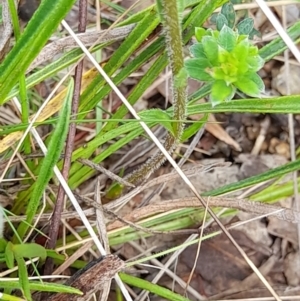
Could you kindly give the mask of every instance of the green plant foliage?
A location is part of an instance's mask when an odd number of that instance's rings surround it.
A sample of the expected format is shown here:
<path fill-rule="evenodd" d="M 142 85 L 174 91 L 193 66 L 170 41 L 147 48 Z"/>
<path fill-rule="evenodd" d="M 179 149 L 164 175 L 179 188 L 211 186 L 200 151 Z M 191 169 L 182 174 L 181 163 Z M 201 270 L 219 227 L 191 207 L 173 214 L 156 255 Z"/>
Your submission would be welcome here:
<path fill-rule="evenodd" d="M 278 113 L 300 113 L 299 96 L 278 97 L 270 99 L 258 99 L 264 88 L 261 80 L 256 73 L 263 64 L 261 57 L 267 61 L 282 52 L 286 46 L 279 37 L 258 51 L 250 42 L 251 37 L 257 33 L 253 27 L 253 20 L 246 18 L 237 24 L 235 13 L 231 4 L 225 5 L 215 19 L 217 30 L 207 30 L 201 27 L 204 21 L 209 18 L 214 10 L 225 2 L 224 0 L 188 0 L 184 3 L 190 7 L 183 15 L 182 26 L 177 32 L 176 36 L 182 36 L 182 42 L 178 40 L 179 47 L 188 43 L 195 33 L 198 42 L 190 48 L 193 58 L 187 61 L 186 70 L 198 80 L 206 82 L 199 90 L 190 95 L 184 105 L 182 112 L 188 115 L 201 114 L 202 119 L 185 125 L 181 140 L 186 141 L 205 124 L 209 113 L 239 112 Z M 123 81 L 150 61 L 150 66 L 128 95 L 129 102 L 134 105 L 157 78 L 168 63 L 165 47 L 172 38 L 165 39 L 163 35 L 151 40 L 159 23 L 159 16 L 153 6 L 124 20 L 123 24 L 137 23 L 135 28 L 108 60 L 104 67 L 116 85 L 121 85 Z M 143 130 L 136 121 L 123 119 L 129 111 L 122 105 L 110 116 L 101 132 L 84 145 L 77 146 L 73 153 L 69 181 L 69 185 L 73 189 L 93 177 L 95 171 L 77 162 L 77 158 L 89 158 L 98 164 L 143 134 Z M 40 47 L 48 38 L 38 34 L 38 30 L 46 26 L 48 35 L 55 27 L 54 23 L 49 25 L 53 11 L 45 14 L 45 7 L 41 6 L 41 10 L 36 13 L 39 19 L 35 17 L 25 29 L 24 35 L 13 49 L 13 57 L 10 53 L 1 66 L 0 83 L 5 82 L 6 86 L 0 92 L 1 102 L 6 102 L 19 94 L 18 77 L 38 54 Z M 18 193 L 13 210 L 13 214 L 27 213 L 27 225 L 20 224 L 18 230 L 22 239 L 32 224 L 33 216 L 38 213 L 41 196 L 52 176 L 53 165 L 57 162 L 64 140 L 61 129 L 65 129 L 69 118 L 64 107 L 59 114 L 59 118 L 64 118 L 66 122 L 62 127 L 56 118 L 46 120 L 45 124 L 54 124 L 55 128 L 49 137 L 54 138 L 55 143 L 49 144 L 48 158 L 36 159 L 38 164 L 33 171 L 38 177 L 38 182 L 33 184 L 24 191 Z M 27 300 L 30 300 L 30 290 L 52 291 L 57 292 L 62 291 L 59 285 L 29 281 L 24 258 L 45 257 L 44 249 L 31 244 L 12 244 L 0 239 L 0 262 L 8 267 L 19 266 L 20 281 L 0 282 L 0 287 L 7 289 L 20 289 Z M 194 225 L 195 221 L 203 220 L 203 211 L 189 208 L 166 215 L 156 216 L 140 224 L 153 230 L 164 231 L 180 229 Z M 83 56 L 80 48 L 65 52 L 59 58 L 38 70 L 33 70 L 26 78 L 26 91 L 47 78 L 53 79 L 57 73 L 77 62 Z M 80 107 L 76 123 L 95 122 L 94 120 L 83 120 L 88 112 L 95 109 L 96 105 L 110 93 L 111 89 L 99 74 L 91 81 L 81 94 Z M 153 109 L 139 112 L 139 116 L 150 128 L 161 124 L 171 135 L 176 136 L 176 126 L 185 119 L 176 117 L 174 105 L 164 111 Z M 275 178 L 290 171 L 299 169 L 299 161 L 293 165 L 235 183 L 206 194 L 217 194 L 243 188 L 270 178 Z M 110 244 L 114 245 L 152 234 L 127 227 L 109 233 Z M 160 287 L 148 287 L 148 283 L 130 279 L 134 284 L 170 300 L 187 300 L 177 295 L 164 291 L 160 291 Z M 186 78 L 185 69 L 178 65 L 173 87 L 177 89 L 185 85 Z M 114 182 L 106 191 L 106 197 L 113 199 L 123 193 L 123 185 Z M 300 21 L 287 30 L 294 41 L 300 38 Z M 27 125 L 27 121 L 10 126 L 1 133 L 2 137 L 10 132 L 24 129 Z M 258 98 L 240 99 L 230 102 L 237 90 Z M 49 250 L 47 255 L 59 263 L 65 261 L 65 256 Z M 181 20 L 184 2 L 177 0 L 178 14 L 171 20 Z M 209 103 L 195 104 L 196 100 L 209 94 L 214 106 Z M 74 268 L 81 268 L 86 264 L 81 259 L 73 263 Z M 63 1 L 54 1 L 44 0 L 47 5 L 62 5 Z M 33 52 L 30 48 L 34 39 L 39 42 Z M 56 25 L 67 10 L 66 8 L 55 20 Z M 78 234 L 82 237 L 88 237 L 88 231 L 84 230 Z M 8 296 L 6 300 L 21 300 L 15 297 Z M 107 43 L 96 47 L 93 51 L 105 47 Z M 68 235 L 66 241 L 72 241 L 73 237 Z M 292 193 L 291 185 L 285 192 Z M 75 248 L 67 250 L 71 255 Z M 64 244 L 62 238 L 57 245 Z M 72 1 L 64 1 L 69 6 Z M 271 193 L 266 193 L 265 197 L 270 197 Z M 31 108 L 34 113 L 36 104 Z M 14 232 L 16 241 L 18 233 Z"/>
<path fill-rule="evenodd" d="M 168 114 L 168 112 L 156 109 L 151 109 L 153 110 L 148 110 L 144 112 L 143 117 L 143 119 L 146 119 L 148 124 L 150 120 L 150 124 L 153 122 L 157 121 L 155 120 L 159 120 L 161 121 L 159 123 L 163 126 L 170 132 L 174 135 L 174 133 L 172 125 L 172 119 L 171 115 Z"/>
<path fill-rule="evenodd" d="M 148 290 L 148 291 L 157 295 L 165 299 L 165 300 L 178 301 L 190 301 L 190 299 L 183 297 L 178 294 L 175 293 L 168 289 L 162 287 L 158 285 L 136 277 L 120 273 L 120 278 L 126 283 L 130 285 L 134 285 L 136 287 L 142 288 Z"/>
<path fill-rule="evenodd" d="M 45 259 L 47 255 L 46 249 L 39 245 L 34 243 L 26 244 L 17 244 L 15 245 L 10 242 L 7 242 L 5 250 L 5 257 L 6 263 L 9 268 L 13 268 L 15 260 L 17 262 L 18 270 L 19 282 L 19 286 L 27 300 L 32 300 L 30 290 L 27 268 L 24 258 L 29 258 L 40 257 L 41 259 Z"/>
<path fill-rule="evenodd" d="M 47 185 L 53 174 L 53 169 L 57 162 L 60 156 L 67 134 L 69 124 L 71 108 L 71 101 L 73 93 L 74 82 L 71 78 L 68 88 L 68 92 L 66 96 L 65 102 L 55 129 L 52 135 L 50 142 L 48 146 L 48 152 L 45 158 L 42 162 L 38 178 L 34 185 L 33 191 L 26 212 L 26 222 L 21 223 L 18 228 L 18 233 L 22 240 L 34 217 L 40 204 L 40 201 Z M 14 242 L 16 242 L 16 238 L 14 238 Z"/>
<path fill-rule="evenodd" d="M 188 59 L 185 64 L 190 77 L 202 81 L 207 81 L 212 83 L 212 91 L 210 95 L 210 99 L 213 106 L 223 102 L 231 100 L 234 96 L 237 88 L 248 96 L 259 97 L 260 93 L 264 91 L 264 84 L 260 77 L 256 73 L 264 64 L 264 60 L 259 56 L 257 47 L 252 45 L 247 35 L 241 35 L 225 24 L 220 31 L 214 30 L 207 30 L 204 36 L 202 30 L 196 29 L 196 36 L 199 42 L 191 47 L 190 51 L 194 58 Z M 251 24 L 246 20 L 239 28 L 245 32 L 252 32 Z"/>
<path fill-rule="evenodd" d="M 236 18 L 236 14 L 234 10 L 233 4 L 230 2 L 228 2 L 224 4 L 221 9 L 221 13 L 220 14 L 224 16 L 226 18 L 228 27 L 233 28 L 235 24 Z"/>
<path fill-rule="evenodd" d="M 251 18 L 246 18 L 238 24 L 237 25 L 237 29 L 239 34 L 242 35 L 250 35 L 254 28 L 254 20 Z"/>
<path fill-rule="evenodd" d="M 4 103 L 6 97 L 21 76 L 45 44 L 55 29 L 56 29 L 60 22 L 65 16 L 75 2 L 75 0 L 44 0 L 26 27 L 24 32 L 16 44 L 6 57 L 4 61 L 0 64 L 0 104 Z"/>
<path fill-rule="evenodd" d="M 47 292 L 55 292 L 68 293 L 82 295 L 81 291 L 73 287 L 68 286 L 56 283 L 44 282 L 45 283 L 34 281 L 29 281 L 29 286 L 30 290 L 40 291 Z M 0 287 L 2 288 L 15 289 L 21 289 L 20 283 L 12 280 L 13 281 L 0 281 Z M 24 301 L 24 299 L 21 299 L 17 298 L 19 299 L 6 299 L 9 300 L 13 300 L 11 301 L 20 300 Z"/>

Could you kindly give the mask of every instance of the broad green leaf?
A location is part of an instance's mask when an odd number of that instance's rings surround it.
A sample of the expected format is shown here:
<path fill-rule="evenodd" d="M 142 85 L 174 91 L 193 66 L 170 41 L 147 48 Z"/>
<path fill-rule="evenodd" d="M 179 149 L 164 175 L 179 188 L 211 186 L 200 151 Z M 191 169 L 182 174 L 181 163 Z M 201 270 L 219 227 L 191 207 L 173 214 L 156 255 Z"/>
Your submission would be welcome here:
<path fill-rule="evenodd" d="M 253 57 L 249 56 L 247 59 L 248 67 L 249 67 L 249 71 L 257 72 L 258 71 L 263 67 L 265 62 L 263 58 L 260 58 L 262 57 L 258 55 Z"/>
<path fill-rule="evenodd" d="M 194 79 L 196 79 L 200 81 L 210 81 L 213 79 L 212 78 L 206 70 L 206 68 L 208 68 L 212 67 L 210 63 L 207 59 L 200 59 L 192 58 L 194 59 L 189 59 L 185 61 L 185 66 L 190 77 Z"/>
<path fill-rule="evenodd" d="M 235 16 L 236 16 L 234 8 L 231 2 L 228 2 L 224 4 L 221 9 L 221 13 L 224 15 L 228 22 L 228 27 L 233 28 L 235 23 Z"/>
<path fill-rule="evenodd" d="M 249 54 L 249 41 L 245 39 L 241 41 L 236 45 L 236 46 L 233 51 L 234 54 L 239 61 L 245 61 Z"/>
<path fill-rule="evenodd" d="M 233 30 L 229 27 L 225 25 L 224 26 L 220 32 L 219 39 L 219 45 L 229 52 L 231 52 L 234 48 L 236 44 L 236 36 Z"/>
<path fill-rule="evenodd" d="M 14 261 L 13 244 L 10 242 L 8 242 L 5 249 L 5 257 L 6 263 L 8 268 L 12 269 L 14 266 Z"/>
<path fill-rule="evenodd" d="M 247 75 L 251 81 L 253 81 L 257 86 L 260 92 L 263 93 L 265 90 L 265 86 L 263 81 L 260 76 L 256 73 L 249 73 L 251 74 L 247 74 Z"/>
<path fill-rule="evenodd" d="M 34 243 L 26 243 L 22 244 L 17 244 L 13 246 L 13 250 L 15 255 L 16 256 L 24 258 L 28 258 L 41 257 L 39 258 L 44 259 L 47 257 L 47 253 L 45 248 L 38 244 Z"/>
<path fill-rule="evenodd" d="M 204 35 L 205 36 L 206 34 L 206 30 L 204 28 L 200 27 L 196 27 L 195 30 L 195 36 L 198 42 L 202 42 L 201 41 Z"/>
<path fill-rule="evenodd" d="M 204 51 L 203 44 L 201 43 L 196 43 L 192 45 L 189 49 L 190 53 L 196 58 L 199 58 L 206 59 L 206 55 Z"/>
<path fill-rule="evenodd" d="M 217 15 L 216 20 L 216 26 L 218 31 L 222 31 L 221 30 L 224 26 L 224 25 L 228 26 L 228 21 L 225 16 L 221 13 Z"/>
<path fill-rule="evenodd" d="M 65 16 L 75 2 L 75 0 L 43 0 L 37 11 L 29 22 L 20 38 L 1 64 L 0 67 L 0 105 L 4 102 L 6 97 L 13 87 L 18 81 L 21 75 L 25 73 L 26 70 L 31 63 L 48 40 L 53 32 L 58 26 L 60 22 Z"/>
<path fill-rule="evenodd" d="M 241 35 L 248 35 L 252 32 L 254 24 L 254 20 L 251 18 L 247 18 L 243 20 L 238 24 L 237 25 L 238 33 Z"/>
<path fill-rule="evenodd" d="M 261 92 L 263 92 L 262 87 L 264 90 L 264 86 L 263 83 L 261 79 L 260 80 L 257 78 L 261 78 L 255 73 L 253 73 L 245 76 L 241 77 L 238 78 L 238 81 L 235 82 L 235 86 L 241 91 L 247 95 L 254 97 L 259 97 Z"/>
<path fill-rule="evenodd" d="M 216 39 L 210 36 L 204 36 L 202 40 L 203 48 L 206 56 L 212 66 L 217 66 L 218 64 L 218 49 L 219 47 L 217 43 Z"/>
<path fill-rule="evenodd" d="M 40 204 L 41 199 L 44 191 L 48 183 L 51 178 L 53 173 L 53 169 L 59 158 L 61 154 L 64 144 L 68 129 L 70 117 L 71 105 L 74 86 L 73 80 L 71 79 L 69 84 L 65 102 L 60 114 L 56 127 L 53 133 L 48 147 L 48 151 L 42 163 L 38 177 L 34 185 L 34 189 L 31 195 L 31 198 L 28 204 L 26 211 L 26 222 L 21 223 L 18 228 L 19 237 L 23 238 L 29 228 L 28 224 L 31 223 L 35 215 Z M 16 238 L 14 238 L 14 242 L 16 242 Z"/>
<path fill-rule="evenodd" d="M 233 97 L 236 91 L 233 85 L 227 85 L 225 81 L 221 80 L 217 80 L 213 83 L 212 88 L 212 90 L 210 96 L 210 100 L 213 106 L 217 105 L 222 102 L 231 100 Z"/>
<path fill-rule="evenodd" d="M 251 41 L 254 37 L 255 36 L 259 37 L 260 39 L 262 36 L 261 32 L 257 30 L 254 28 L 253 28 L 251 32 L 249 34 L 249 39 L 251 39 Z"/>

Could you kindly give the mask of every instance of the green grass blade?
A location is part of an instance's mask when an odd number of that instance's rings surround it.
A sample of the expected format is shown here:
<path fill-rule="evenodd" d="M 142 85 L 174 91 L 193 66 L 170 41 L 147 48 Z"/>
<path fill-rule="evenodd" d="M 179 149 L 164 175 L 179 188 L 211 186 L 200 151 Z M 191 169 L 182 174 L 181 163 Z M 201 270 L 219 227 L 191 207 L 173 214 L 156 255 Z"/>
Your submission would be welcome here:
<path fill-rule="evenodd" d="M 239 112 L 243 113 L 247 112 L 256 113 L 292 113 L 296 114 L 300 112 L 300 95 L 294 95 L 290 96 L 287 96 L 271 98 L 255 99 L 241 99 L 235 100 L 228 102 L 224 102 L 214 107 L 212 107 L 210 103 L 206 103 L 193 105 L 188 105 L 188 115 L 203 113 L 208 113 L 231 112 Z"/>
<path fill-rule="evenodd" d="M 28 276 L 27 267 L 24 259 L 20 257 L 16 256 L 16 259 L 18 267 L 18 274 L 20 286 L 26 299 L 26 300 L 30 301 L 32 300 L 30 290 Z"/>
<path fill-rule="evenodd" d="M 278 37 L 259 50 L 259 54 L 265 61 L 269 61 L 271 59 L 275 56 L 278 55 L 284 51 L 287 47 L 284 41 L 279 37 Z M 300 37 L 300 21 L 298 21 L 298 22 L 291 26 L 287 31 L 288 34 L 291 38 L 294 41 Z"/>
<path fill-rule="evenodd" d="M 43 283 L 35 281 L 29 281 L 29 286 L 30 290 L 42 291 L 46 292 L 65 293 L 79 294 L 83 295 L 81 291 L 75 288 L 66 286 L 61 284 L 47 282 Z M 21 289 L 20 285 L 18 281 L 0 281 L 0 287 L 2 288 Z"/>
<path fill-rule="evenodd" d="M 138 129 L 135 125 L 135 130 L 134 130 L 124 137 L 120 139 L 104 150 L 97 156 L 93 159 L 94 164 L 95 163 L 99 163 L 122 147 L 127 144 L 135 138 L 139 136 L 143 131 L 143 130 L 140 126 Z M 95 171 L 90 168 L 86 166 L 83 166 L 82 168 L 73 173 L 69 180 L 69 184 L 72 188 L 77 186 L 85 181 L 95 173 Z"/>
<path fill-rule="evenodd" d="M 19 235 L 22 239 L 26 233 L 29 227 L 28 224 L 31 224 L 39 206 L 43 193 L 48 183 L 52 176 L 53 172 L 53 168 L 57 162 L 60 156 L 65 140 L 67 133 L 69 122 L 70 117 L 71 103 L 73 93 L 74 83 L 72 79 L 69 84 L 65 102 L 60 115 L 58 122 L 54 131 L 51 138 L 48 148 L 48 152 L 43 160 L 37 180 L 34 185 L 34 188 L 29 202 L 26 211 L 26 223 L 23 222 L 19 225 L 18 230 Z M 15 237 L 14 241 L 17 239 Z"/>
<path fill-rule="evenodd" d="M 24 301 L 24 299 L 22 298 L 17 297 L 9 295 L 5 293 L 2 293 L 1 296 L 0 300 L 7 301 Z"/>
<path fill-rule="evenodd" d="M 126 61 L 134 52 L 147 38 L 153 31 L 159 23 L 159 21 L 154 10 L 151 10 L 145 18 L 135 27 L 124 41 L 120 46 L 114 53 L 108 62 L 103 68 L 108 75 L 112 75 L 119 68 L 123 65 Z M 83 93 L 81 97 L 80 111 L 84 110 L 87 111 L 96 104 L 90 102 L 91 100 L 99 90 L 105 83 L 104 79 L 99 74 L 86 89 Z M 97 103 L 100 101 L 97 99 Z"/>
<path fill-rule="evenodd" d="M 220 195 L 238 190 L 243 189 L 247 187 L 252 186 L 259 183 L 279 177 L 298 170 L 300 169 L 300 160 L 296 160 L 296 161 L 291 162 L 282 166 L 275 168 L 259 175 L 255 176 L 239 181 L 240 182 L 230 184 L 208 192 L 201 194 L 204 196 L 215 196 Z"/>
<path fill-rule="evenodd" d="M 131 105 L 135 104 L 142 95 L 147 88 L 151 85 L 163 70 L 166 66 L 167 60 L 167 55 L 164 53 L 154 62 L 148 71 L 143 77 L 140 81 L 135 87 L 132 92 L 127 99 Z M 128 111 L 125 105 L 122 105 L 117 111 L 111 118 L 112 120 L 117 119 L 123 118 L 127 113 Z M 117 123 L 111 122 L 106 125 L 103 130 L 105 132 L 109 131 L 115 127 Z"/>
<path fill-rule="evenodd" d="M 113 82 L 117 85 L 127 78 L 132 73 L 141 67 L 145 63 L 149 60 L 162 48 L 163 44 L 163 40 L 164 39 L 160 38 L 150 45 L 135 58 L 126 66 L 113 78 Z M 86 105 L 82 107 L 82 110 L 87 111 L 92 108 L 98 103 L 99 99 L 102 99 L 108 95 L 111 90 L 111 88 L 108 84 L 104 84 L 106 85 L 98 91 L 89 101 Z M 116 117 L 112 117 L 111 119 L 116 119 Z M 112 128 L 114 127 L 109 127 Z"/>
<path fill-rule="evenodd" d="M 0 104 L 4 103 L 6 97 L 13 87 L 17 82 L 22 74 L 24 74 L 26 70 L 50 37 L 53 32 L 71 8 L 75 1 L 76 0 L 44 0 L 26 27 L 26 28 L 14 47 L 8 54 L 0 66 Z"/>
<path fill-rule="evenodd" d="M 118 273 L 122 281 L 129 285 L 130 285 L 146 290 L 159 296 L 167 300 L 176 301 L 190 301 L 190 299 L 186 298 L 183 297 L 167 289 L 160 286 L 139 278 L 122 273 Z"/>

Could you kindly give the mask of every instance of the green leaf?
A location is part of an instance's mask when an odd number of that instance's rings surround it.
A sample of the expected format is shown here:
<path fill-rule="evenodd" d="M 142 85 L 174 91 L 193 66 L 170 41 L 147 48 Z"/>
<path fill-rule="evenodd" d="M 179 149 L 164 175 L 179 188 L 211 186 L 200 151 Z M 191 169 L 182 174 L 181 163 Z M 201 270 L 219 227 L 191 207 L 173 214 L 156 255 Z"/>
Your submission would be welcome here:
<path fill-rule="evenodd" d="M 8 242 L 3 238 L 0 238 L 0 253 L 4 253 Z"/>
<path fill-rule="evenodd" d="M 206 55 L 204 51 L 203 44 L 201 43 L 196 43 L 189 48 L 190 52 L 195 58 L 199 58 L 206 59 Z"/>
<path fill-rule="evenodd" d="M 167 129 L 170 133 L 174 134 L 173 132 L 172 121 L 172 117 L 165 111 L 157 109 L 153 109 L 149 110 L 143 111 L 143 119 L 147 120 L 146 123 L 151 123 L 151 121 L 153 121 L 160 120 L 160 124 Z"/>
<path fill-rule="evenodd" d="M 9 295 L 5 293 L 2 293 L 1 298 L 0 300 L 7 301 L 26 301 L 22 298 L 21 298 L 14 296 Z"/>
<path fill-rule="evenodd" d="M 228 27 L 233 28 L 235 23 L 235 20 L 236 16 L 234 8 L 231 2 L 228 2 L 224 4 L 221 9 L 221 13 L 224 15 L 228 22 Z"/>
<path fill-rule="evenodd" d="M 277 167 L 255 176 L 253 176 L 231 184 L 223 186 L 219 188 L 203 193 L 204 196 L 214 196 L 227 194 L 230 192 L 241 190 L 254 185 L 261 183 L 266 182 L 272 179 L 279 178 L 287 174 L 291 173 L 300 169 L 300 161 L 298 158 L 298 160 L 291 162 L 281 166 Z"/>
<path fill-rule="evenodd" d="M 24 258 L 28 258 L 41 257 L 39 258 L 44 259 L 47 257 L 47 253 L 45 248 L 38 244 L 34 243 L 23 243 L 25 244 L 20 244 L 14 245 L 13 249 L 15 256 L 21 257 Z"/>
<path fill-rule="evenodd" d="M 249 71 L 257 72 L 258 71 L 264 66 L 265 61 L 258 55 L 256 56 L 252 56 L 254 57 L 249 56 L 247 59 L 247 60 Z"/>
<path fill-rule="evenodd" d="M 221 80 L 216 80 L 213 84 L 211 93 L 210 98 L 210 100 L 213 106 L 214 106 L 222 102 L 231 100 L 233 97 L 236 91 L 233 85 L 227 85 L 225 81 Z"/>
<path fill-rule="evenodd" d="M 222 31 L 221 30 L 224 26 L 224 25 L 228 26 L 228 21 L 225 16 L 221 13 L 217 15 L 216 22 L 216 26 L 218 31 Z"/>
<path fill-rule="evenodd" d="M 263 81 L 260 76 L 256 73 L 249 73 L 251 74 L 247 74 L 247 77 L 256 84 L 259 90 L 259 91 L 263 93 L 265 90 L 265 86 Z"/>
<path fill-rule="evenodd" d="M 114 52 L 110 59 L 107 63 L 103 68 L 108 75 L 112 75 L 114 73 L 125 63 L 127 59 L 131 57 L 135 50 L 144 42 L 157 26 L 159 23 L 159 19 L 157 16 L 157 12 L 153 9 L 147 13 L 142 21 L 138 23 L 125 40 Z M 84 110 L 87 111 L 94 107 L 98 103 L 100 98 L 99 99 L 98 91 L 104 87 L 102 86 L 106 83 L 105 81 L 100 74 L 99 74 L 85 90 L 81 96 L 80 111 Z M 105 131 L 107 131 L 116 125 L 113 123 L 108 123 L 105 127 Z M 127 111 L 127 107 L 125 113 L 125 115 Z"/>
<path fill-rule="evenodd" d="M 42 162 L 39 175 L 34 185 L 34 189 L 31 195 L 31 198 L 28 204 L 26 211 L 26 222 L 22 222 L 19 226 L 17 231 L 22 239 L 26 233 L 36 213 L 40 203 L 41 198 L 48 183 L 51 178 L 53 173 L 53 169 L 59 158 L 64 145 L 68 129 L 70 117 L 71 105 L 73 93 L 74 85 L 74 81 L 70 80 L 67 93 L 65 102 L 60 114 L 56 127 L 52 135 L 48 148 L 48 152 Z M 16 241 L 16 238 L 13 239 Z"/>
<path fill-rule="evenodd" d="M 49 39 L 53 32 L 58 26 L 61 21 L 69 11 L 76 0 L 43 0 L 37 11 L 29 22 L 20 38 L 12 49 L 8 54 L 0 66 L 0 105 L 4 102 L 5 98 L 19 79 L 21 75 L 25 73 L 26 70 Z"/>
<path fill-rule="evenodd" d="M 163 287 L 145 280 L 132 276 L 123 273 L 119 273 L 119 275 L 122 281 L 123 281 L 127 284 L 146 290 L 164 299 L 174 301 L 190 301 L 190 299 L 185 298 L 180 295 L 175 293 L 168 289 L 164 288 Z"/>
<path fill-rule="evenodd" d="M 182 135 L 181 140 L 183 142 L 187 140 L 194 135 L 204 126 L 207 121 L 208 117 L 208 114 L 204 114 L 206 115 L 199 121 L 197 121 L 191 125 L 184 129 L 184 131 Z"/>
<path fill-rule="evenodd" d="M 16 259 L 18 266 L 18 272 L 19 282 L 26 300 L 31 301 L 32 301 L 29 284 L 27 268 L 24 258 L 16 257 Z"/>
<path fill-rule="evenodd" d="M 110 185 L 110 187 L 106 190 L 105 195 L 105 197 L 110 200 L 113 200 L 119 197 L 120 197 L 124 190 L 124 185 L 116 182 L 115 182 Z"/>
<path fill-rule="evenodd" d="M 205 36 L 206 34 L 206 30 L 204 28 L 200 27 L 196 27 L 195 30 L 195 36 L 198 42 L 202 42 L 201 41 L 204 35 Z"/>
<path fill-rule="evenodd" d="M 45 282 L 44 283 L 36 281 L 31 281 L 30 280 L 29 285 L 30 290 L 42 291 L 47 292 L 68 293 L 82 295 L 83 293 L 79 290 L 75 288 L 60 284 L 57 283 Z M 20 283 L 17 281 L 0 281 L 0 287 L 3 288 L 17 289 L 21 289 Z"/>
<path fill-rule="evenodd" d="M 300 95 L 294 95 L 290 96 L 284 96 L 271 98 L 267 98 L 241 99 L 237 99 L 233 101 L 229 102 L 223 102 L 216 107 L 212 107 L 210 103 L 206 103 L 189 105 L 187 109 L 188 116 L 201 113 L 225 113 L 229 112 L 231 113 L 236 112 L 243 113 L 247 112 L 256 113 L 279 113 L 285 114 L 294 112 L 296 114 L 300 114 L 300 103 L 299 101 Z M 194 102 L 197 99 L 193 99 Z"/>
<path fill-rule="evenodd" d="M 234 48 L 236 44 L 236 36 L 233 30 L 229 27 L 225 25 L 224 26 L 220 32 L 219 39 L 219 45 L 229 52 L 231 52 Z"/>
<path fill-rule="evenodd" d="M 13 244 L 10 242 L 8 242 L 6 246 L 5 253 L 5 257 L 6 263 L 8 268 L 12 269 L 14 266 L 14 259 Z"/>
<path fill-rule="evenodd" d="M 253 74 L 248 74 L 242 77 L 239 77 L 237 81 L 235 82 L 235 86 L 241 91 L 247 95 L 254 97 L 259 97 L 261 92 L 265 91 L 264 90 L 264 85 L 261 79 L 256 73 L 251 73 Z"/>
<path fill-rule="evenodd" d="M 240 63 L 241 61 L 243 62 L 248 58 L 249 52 L 249 41 L 245 39 L 241 41 L 240 41 L 233 50 L 234 54 L 239 61 Z"/>
<path fill-rule="evenodd" d="M 251 41 L 254 37 L 255 36 L 259 37 L 260 39 L 262 36 L 261 32 L 257 30 L 254 28 L 253 28 L 251 32 L 249 34 L 249 39 L 251 39 Z"/>
<path fill-rule="evenodd" d="M 210 81 L 213 79 L 212 78 L 206 70 L 206 68 L 208 68 L 212 67 L 210 63 L 207 59 L 189 59 L 185 61 L 185 66 L 190 77 L 196 79 L 200 81 Z"/>
<path fill-rule="evenodd" d="M 284 41 L 279 37 L 278 37 L 259 50 L 259 54 L 265 61 L 269 61 L 271 59 L 275 56 L 283 52 L 287 47 Z M 291 38 L 293 40 L 299 39 L 300 35 L 300 21 L 299 21 L 294 24 L 294 25 L 289 28 L 288 27 L 287 33 Z"/>
<path fill-rule="evenodd" d="M 210 63 L 214 66 L 218 65 L 218 49 L 219 47 L 216 40 L 213 37 L 209 36 L 205 36 L 204 38 L 203 36 L 202 42 L 205 54 Z"/>
<path fill-rule="evenodd" d="M 254 20 L 251 18 L 246 18 L 238 24 L 237 25 L 238 33 L 241 35 L 248 35 L 252 32 L 254 24 Z"/>

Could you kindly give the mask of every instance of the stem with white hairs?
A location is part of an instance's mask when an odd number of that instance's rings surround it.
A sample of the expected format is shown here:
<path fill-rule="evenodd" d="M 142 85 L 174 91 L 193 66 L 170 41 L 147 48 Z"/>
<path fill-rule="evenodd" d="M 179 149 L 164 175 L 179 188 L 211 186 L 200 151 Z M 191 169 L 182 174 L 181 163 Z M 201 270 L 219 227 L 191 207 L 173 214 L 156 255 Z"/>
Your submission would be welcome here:
<path fill-rule="evenodd" d="M 173 120 L 180 120 L 182 121 L 172 123 L 173 133 L 168 132 L 164 144 L 165 149 L 170 153 L 172 153 L 180 141 L 184 126 L 183 120 L 185 119 L 186 111 L 187 87 L 187 75 L 184 68 L 184 59 L 181 34 L 181 26 L 182 0 L 157 0 L 157 5 L 164 31 L 167 54 L 172 73 L 172 91 L 174 112 L 173 115 Z M 161 166 L 166 160 L 165 156 L 159 151 L 146 162 L 138 169 L 126 177 L 126 180 L 134 184 L 138 184 L 147 178 L 153 171 Z"/>

